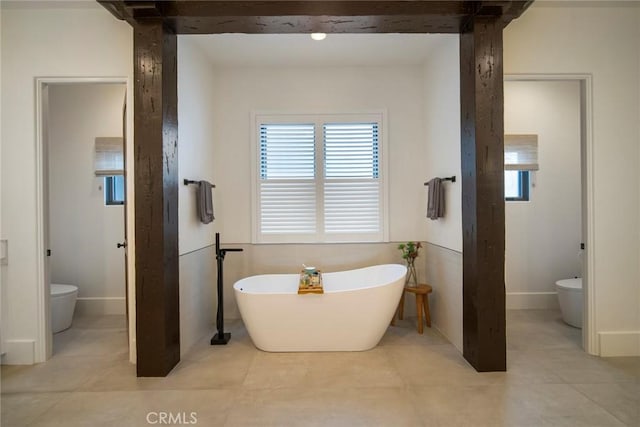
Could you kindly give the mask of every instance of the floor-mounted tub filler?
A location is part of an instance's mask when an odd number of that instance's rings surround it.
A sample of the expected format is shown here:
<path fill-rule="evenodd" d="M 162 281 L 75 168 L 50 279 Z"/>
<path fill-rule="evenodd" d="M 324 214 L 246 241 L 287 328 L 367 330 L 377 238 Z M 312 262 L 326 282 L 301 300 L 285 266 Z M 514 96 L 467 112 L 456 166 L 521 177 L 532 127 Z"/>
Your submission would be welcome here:
<path fill-rule="evenodd" d="M 396 310 L 403 288 L 407 270 L 405 266 L 396 264 L 387 264 L 340 272 L 322 273 L 324 294 L 298 294 L 300 274 L 273 274 L 253 276 L 240 280 L 234 284 L 235 297 L 244 323 L 255 346 L 263 351 L 276 352 L 355 351 L 367 350 L 376 346 L 384 334 Z"/>

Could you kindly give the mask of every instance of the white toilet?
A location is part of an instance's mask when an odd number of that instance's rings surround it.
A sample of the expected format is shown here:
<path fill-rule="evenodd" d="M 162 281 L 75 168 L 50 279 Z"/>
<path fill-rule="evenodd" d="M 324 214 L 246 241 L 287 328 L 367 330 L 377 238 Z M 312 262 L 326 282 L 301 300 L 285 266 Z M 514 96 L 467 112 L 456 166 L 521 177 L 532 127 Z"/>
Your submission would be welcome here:
<path fill-rule="evenodd" d="M 63 284 L 50 284 L 51 298 L 52 328 L 53 333 L 57 333 L 67 329 L 71 326 L 74 311 L 78 292 L 78 287 L 73 285 Z"/>
<path fill-rule="evenodd" d="M 556 284 L 556 288 L 561 311 L 564 322 L 577 328 L 582 328 L 583 297 L 582 282 L 582 278 L 574 278 L 572 279 L 557 280 Z"/>

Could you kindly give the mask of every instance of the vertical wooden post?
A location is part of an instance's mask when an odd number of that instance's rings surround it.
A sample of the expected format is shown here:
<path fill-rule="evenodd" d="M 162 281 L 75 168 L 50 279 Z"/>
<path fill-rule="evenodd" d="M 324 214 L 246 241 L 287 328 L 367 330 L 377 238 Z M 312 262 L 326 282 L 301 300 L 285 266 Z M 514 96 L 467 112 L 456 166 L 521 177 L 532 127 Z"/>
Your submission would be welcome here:
<path fill-rule="evenodd" d="M 477 16 L 473 18 L 460 35 L 461 124 L 463 255 L 463 356 L 479 371 L 506 371 L 505 287 L 504 278 L 505 245 L 504 166 L 503 69 L 502 58 L 503 54 L 502 25 L 497 18 Z"/>
<path fill-rule="evenodd" d="M 149 18 L 134 25 L 134 74 L 135 78 L 134 115 L 135 178 L 136 286 L 136 304 L 137 376 L 166 376 L 180 359 L 178 224 L 178 157 L 177 146 L 178 134 L 177 111 L 177 36 L 162 25 L 162 18 Z"/>

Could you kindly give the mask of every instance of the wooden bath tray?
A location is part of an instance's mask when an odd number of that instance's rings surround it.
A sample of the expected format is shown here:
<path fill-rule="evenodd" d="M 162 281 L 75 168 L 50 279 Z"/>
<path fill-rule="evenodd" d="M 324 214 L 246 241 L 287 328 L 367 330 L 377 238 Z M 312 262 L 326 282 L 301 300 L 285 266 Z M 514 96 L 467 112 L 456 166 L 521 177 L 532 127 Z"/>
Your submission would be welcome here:
<path fill-rule="evenodd" d="M 298 290 L 298 294 L 322 294 L 324 293 L 322 281 L 322 276 L 320 271 L 317 271 L 317 276 L 312 276 L 303 271 L 300 273 L 300 277 Z"/>

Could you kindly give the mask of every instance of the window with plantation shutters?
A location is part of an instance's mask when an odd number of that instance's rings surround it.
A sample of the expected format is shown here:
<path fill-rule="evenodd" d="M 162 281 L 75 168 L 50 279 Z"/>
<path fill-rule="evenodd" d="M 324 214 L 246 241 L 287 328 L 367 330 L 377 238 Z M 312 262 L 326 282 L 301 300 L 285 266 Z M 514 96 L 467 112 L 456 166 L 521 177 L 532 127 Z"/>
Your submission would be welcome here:
<path fill-rule="evenodd" d="M 257 144 L 256 204 L 254 224 L 255 228 L 254 240 L 259 243 L 279 243 L 383 241 L 385 237 L 384 222 L 384 194 L 381 140 L 381 114 L 361 116 L 256 116 Z"/>
<path fill-rule="evenodd" d="M 260 205 L 260 223 L 261 233 L 268 235 L 286 234 L 309 235 L 316 233 L 316 195 L 315 172 L 315 149 L 314 124 L 260 124 L 260 179 L 259 183 Z"/>
<path fill-rule="evenodd" d="M 336 123 L 324 124 L 324 167 L 325 171 L 324 190 L 324 217 L 325 233 L 377 233 L 380 229 L 380 200 L 378 123 Z"/>

